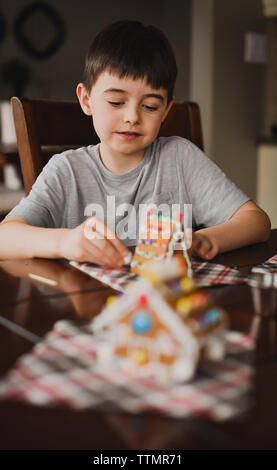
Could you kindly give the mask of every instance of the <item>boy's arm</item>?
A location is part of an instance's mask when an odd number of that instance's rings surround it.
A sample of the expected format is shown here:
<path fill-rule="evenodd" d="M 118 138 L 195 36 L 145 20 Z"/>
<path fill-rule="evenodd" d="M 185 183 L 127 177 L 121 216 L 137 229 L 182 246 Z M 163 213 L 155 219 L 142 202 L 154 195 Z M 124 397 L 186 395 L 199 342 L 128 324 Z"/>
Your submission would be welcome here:
<path fill-rule="evenodd" d="M 76 261 L 90 261 L 102 265 L 116 266 L 119 267 L 124 264 L 124 258 L 129 252 L 125 246 L 111 230 L 96 218 L 91 217 L 82 224 L 72 229 L 46 228 L 42 228 L 29 225 L 24 219 L 13 216 L 9 216 L 0 223 L 0 259 L 33 258 L 37 257 L 44 258 L 64 258 Z"/>
<path fill-rule="evenodd" d="M 202 229 L 193 234 L 192 247 L 194 254 L 207 259 L 211 259 L 219 253 L 235 249 L 252 244 L 265 241 L 269 238 L 271 225 L 269 217 L 264 211 L 251 201 L 248 201 L 239 208 L 227 222 L 215 226 Z"/>
<path fill-rule="evenodd" d="M 53 258 L 57 258 L 61 257 L 59 251 L 59 243 L 61 237 L 67 229 L 54 229 L 42 228 L 29 225 L 24 219 L 14 216 L 9 216 L 0 223 L 0 259 L 35 258 L 33 257 Z"/>

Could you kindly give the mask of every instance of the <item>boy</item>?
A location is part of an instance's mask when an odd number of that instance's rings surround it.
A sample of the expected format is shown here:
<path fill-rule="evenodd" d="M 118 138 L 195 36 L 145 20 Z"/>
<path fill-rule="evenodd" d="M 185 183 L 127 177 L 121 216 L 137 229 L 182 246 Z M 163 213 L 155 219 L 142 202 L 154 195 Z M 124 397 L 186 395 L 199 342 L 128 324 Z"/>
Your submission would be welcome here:
<path fill-rule="evenodd" d="M 192 204 L 193 226 L 205 225 L 203 229 L 193 233 L 193 253 L 205 259 L 212 259 L 217 253 L 266 240 L 270 232 L 270 222 L 266 214 L 227 178 L 218 167 L 190 142 L 179 137 L 157 138 L 161 124 L 166 117 L 173 103 L 173 93 L 177 70 L 175 58 L 170 45 L 163 33 L 153 26 L 146 27 L 137 21 L 121 21 L 106 27 L 95 38 L 87 55 L 83 83 L 78 84 L 77 93 L 80 104 L 85 114 L 93 116 L 93 123 L 101 144 L 67 152 L 53 156 L 37 179 L 29 196 L 13 209 L 0 226 L 0 258 L 41 257 L 86 261 L 120 267 L 128 250 L 110 227 L 97 217 L 91 217 L 91 206 L 96 204 L 108 212 L 107 197 L 113 198 L 117 207 L 121 204 L 127 208 L 150 202 L 157 204 Z M 137 244 L 129 240 L 124 243 L 128 246 Z"/>

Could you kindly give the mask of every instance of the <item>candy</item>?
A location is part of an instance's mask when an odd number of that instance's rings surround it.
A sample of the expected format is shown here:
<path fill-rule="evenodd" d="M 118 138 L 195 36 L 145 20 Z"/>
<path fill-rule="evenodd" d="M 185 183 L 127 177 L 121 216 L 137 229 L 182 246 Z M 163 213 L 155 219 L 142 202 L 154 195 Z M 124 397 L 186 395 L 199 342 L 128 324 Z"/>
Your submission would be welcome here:
<path fill-rule="evenodd" d="M 106 301 L 106 305 L 108 306 L 112 304 L 117 300 L 117 296 L 109 296 Z"/>
<path fill-rule="evenodd" d="M 152 328 L 152 320 L 147 311 L 141 310 L 132 316 L 131 321 L 131 325 L 135 333 L 144 334 L 149 332 Z"/>
<path fill-rule="evenodd" d="M 132 352 L 131 356 L 134 361 L 135 362 L 139 365 L 142 365 L 148 362 L 148 355 L 146 350 L 144 349 L 137 349 Z"/>

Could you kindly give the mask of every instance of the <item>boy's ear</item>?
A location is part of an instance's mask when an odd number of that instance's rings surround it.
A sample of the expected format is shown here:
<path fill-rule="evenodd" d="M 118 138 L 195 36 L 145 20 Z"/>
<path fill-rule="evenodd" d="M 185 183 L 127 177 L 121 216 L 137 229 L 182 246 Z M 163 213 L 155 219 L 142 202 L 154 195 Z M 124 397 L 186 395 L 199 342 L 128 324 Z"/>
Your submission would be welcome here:
<path fill-rule="evenodd" d="M 77 86 L 76 91 L 80 105 L 83 111 L 86 115 L 92 115 L 92 112 L 91 107 L 89 101 L 89 94 L 84 84 L 83 83 L 79 83 Z"/>
<path fill-rule="evenodd" d="M 166 118 L 171 108 L 174 103 L 175 99 L 175 97 L 173 96 L 171 101 L 168 104 L 163 116 L 162 121 L 163 122 Z"/>

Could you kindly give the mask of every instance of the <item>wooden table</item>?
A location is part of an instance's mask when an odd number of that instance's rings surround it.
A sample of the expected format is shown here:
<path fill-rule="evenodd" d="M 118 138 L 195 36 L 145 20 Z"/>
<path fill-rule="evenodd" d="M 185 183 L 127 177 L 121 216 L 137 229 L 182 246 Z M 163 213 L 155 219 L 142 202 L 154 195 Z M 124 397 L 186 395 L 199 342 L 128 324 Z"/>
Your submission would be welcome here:
<path fill-rule="evenodd" d="M 262 319 L 259 325 L 255 362 L 254 407 L 241 417 L 220 423 L 215 423 L 199 420 L 171 419 L 159 416 L 104 413 L 89 411 L 72 411 L 59 409 L 36 407 L 24 404 L 0 402 L 0 449 L 130 449 L 135 448 L 131 430 L 139 426 L 141 439 L 140 449 L 238 449 L 277 448 L 277 320 Z M 9 370 L 17 358 L 31 350 L 33 335 L 41 337 L 51 329 L 58 319 L 73 319 L 79 322 L 87 321 L 99 312 L 106 298 L 111 294 L 112 290 L 99 282 L 74 269 L 55 261 L 36 259 L 36 260 L 0 261 L 0 292 L 1 296 L 0 319 L 0 375 Z M 245 285 L 215 287 L 210 289 L 214 300 L 229 312 L 231 329 L 249 333 L 258 326 L 255 322 L 249 287 Z M 269 241 L 218 256 L 214 261 L 238 268 L 245 273 L 250 272 L 252 266 L 259 264 L 277 253 L 277 230 L 273 230 Z M 58 285 L 54 286 L 42 284 L 29 278 L 30 272 L 55 281 Z"/>

